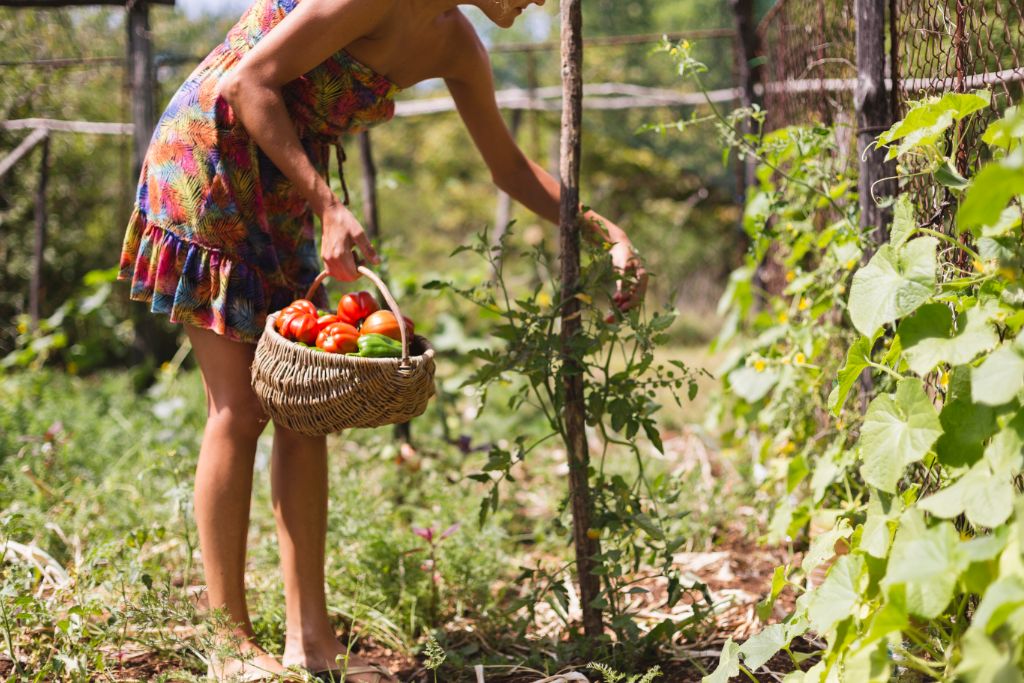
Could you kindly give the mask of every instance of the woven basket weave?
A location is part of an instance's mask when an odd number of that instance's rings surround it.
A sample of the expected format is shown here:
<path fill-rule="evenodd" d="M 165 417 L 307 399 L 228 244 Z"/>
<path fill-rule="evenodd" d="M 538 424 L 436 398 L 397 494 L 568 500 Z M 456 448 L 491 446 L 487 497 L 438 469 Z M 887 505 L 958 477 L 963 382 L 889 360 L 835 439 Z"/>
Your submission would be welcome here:
<path fill-rule="evenodd" d="M 274 327 L 277 312 L 268 316 L 264 332 L 257 346 L 251 372 L 253 387 L 265 411 L 276 423 L 305 434 L 319 436 L 351 428 L 375 427 L 407 421 L 423 413 L 434 392 L 434 350 L 425 338 L 417 335 L 408 340 L 401 322 L 402 358 L 367 358 L 315 351 L 285 339 Z M 385 285 L 372 271 L 360 265 L 359 270 L 380 289 L 397 320 L 403 320 L 400 310 Z M 305 297 L 309 299 L 326 276 L 324 271 L 313 284 Z"/>

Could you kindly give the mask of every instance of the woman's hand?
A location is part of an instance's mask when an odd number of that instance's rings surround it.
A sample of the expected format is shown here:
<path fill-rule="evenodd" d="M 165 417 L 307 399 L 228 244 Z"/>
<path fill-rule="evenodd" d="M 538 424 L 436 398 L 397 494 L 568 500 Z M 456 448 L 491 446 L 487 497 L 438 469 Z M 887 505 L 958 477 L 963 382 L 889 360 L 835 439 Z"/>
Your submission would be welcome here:
<path fill-rule="evenodd" d="M 375 265 L 379 264 L 380 260 L 362 226 L 348 208 L 339 202 L 334 202 L 324 209 L 321 216 L 322 225 L 321 256 L 329 275 L 334 278 L 343 281 L 353 281 L 360 277 L 352 248 L 358 247 L 366 261 Z"/>
<path fill-rule="evenodd" d="M 591 231 L 589 235 L 590 239 L 599 239 L 612 244 L 611 253 L 613 267 L 617 274 L 616 289 L 613 300 L 618 310 L 624 312 L 639 305 L 643 300 L 647 289 L 648 275 L 640 258 L 624 230 L 594 211 L 588 210 L 583 215 L 584 224 Z M 614 318 L 614 314 L 608 317 Z"/>
<path fill-rule="evenodd" d="M 611 249 L 613 267 L 619 275 L 613 300 L 620 311 L 626 311 L 641 304 L 646 292 L 648 276 L 642 262 L 625 233 L 622 233 L 619 239 L 615 241 Z"/>

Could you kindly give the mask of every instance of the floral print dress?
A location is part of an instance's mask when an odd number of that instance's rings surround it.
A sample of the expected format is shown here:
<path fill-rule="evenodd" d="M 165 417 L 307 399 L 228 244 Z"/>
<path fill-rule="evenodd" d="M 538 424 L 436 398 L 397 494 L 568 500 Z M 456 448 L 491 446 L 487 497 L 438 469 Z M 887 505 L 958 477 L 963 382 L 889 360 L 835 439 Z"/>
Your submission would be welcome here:
<path fill-rule="evenodd" d="M 120 260 L 119 279 L 131 281 L 130 298 L 149 303 L 153 312 L 168 315 L 171 321 L 191 324 L 242 342 L 255 343 L 262 333 L 266 315 L 303 295 L 322 267 L 315 247 L 312 209 L 287 178 L 257 146 L 216 90 L 221 77 L 298 4 L 296 0 L 256 0 L 229 32 L 225 41 L 209 54 L 174 95 L 155 128 L 143 165 L 134 208 L 127 229 Z M 307 73 L 283 86 L 282 93 L 303 145 L 317 170 L 326 176 L 330 148 L 344 134 L 357 132 L 390 119 L 394 114 L 394 96 L 399 87 L 341 50 Z"/>

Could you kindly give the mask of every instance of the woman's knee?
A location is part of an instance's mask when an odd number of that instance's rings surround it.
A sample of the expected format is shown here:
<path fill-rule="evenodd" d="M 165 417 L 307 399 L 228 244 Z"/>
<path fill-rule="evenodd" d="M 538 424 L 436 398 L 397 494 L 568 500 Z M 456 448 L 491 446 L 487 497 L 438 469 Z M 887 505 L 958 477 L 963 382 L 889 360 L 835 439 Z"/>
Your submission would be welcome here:
<path fill-rule="evenodd" d="M 255 441 L 263 433 L 270 419 L 263 410 L 255 396 L 250 400 L 239 400 L 224 404 L 210 404 L 207 421 L 207 429 L 213 429 L 227 436 L 239 439 Z"/>

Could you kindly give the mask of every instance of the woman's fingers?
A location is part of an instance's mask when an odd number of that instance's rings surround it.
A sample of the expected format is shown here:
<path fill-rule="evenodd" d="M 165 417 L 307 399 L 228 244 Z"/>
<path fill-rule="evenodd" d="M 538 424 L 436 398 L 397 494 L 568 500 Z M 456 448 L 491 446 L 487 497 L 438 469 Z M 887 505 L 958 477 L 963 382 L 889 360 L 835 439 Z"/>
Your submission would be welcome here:
<path fill-rule="evenodd" d="M 323 235 L 321 250 L 321 256 L 329 274 L 336 279 L 343 281 L 353 281 L 360 277 L 353 248 L 357 247 L 367 261 L 374 264 L 379 264 L 380 260 L 363 228 L 355 217 L 345 207 L 339 206 L 334 210 L 323 215 Z"/>
<path fill-rule="evenodd" d="M 364 230 L 360 230 L 358 234 L 355 237 L 356 244 L 367 261 L 375 265 L 379 265 L 380 259 Z"/>

